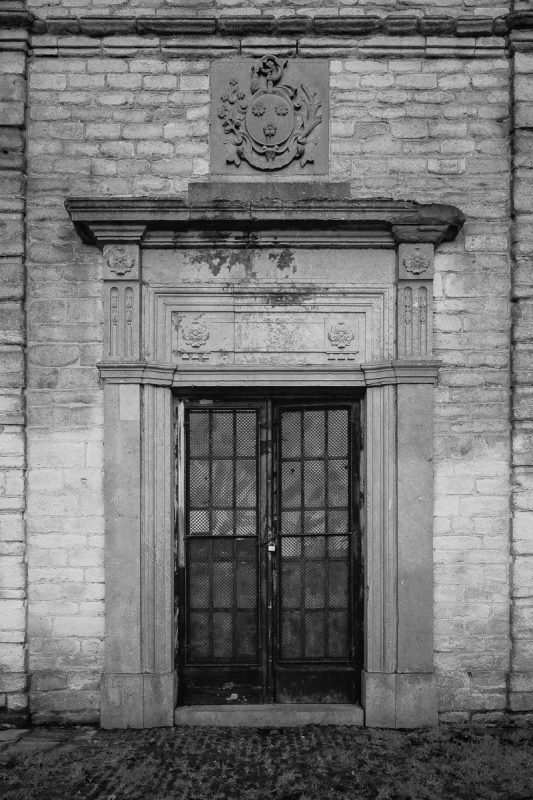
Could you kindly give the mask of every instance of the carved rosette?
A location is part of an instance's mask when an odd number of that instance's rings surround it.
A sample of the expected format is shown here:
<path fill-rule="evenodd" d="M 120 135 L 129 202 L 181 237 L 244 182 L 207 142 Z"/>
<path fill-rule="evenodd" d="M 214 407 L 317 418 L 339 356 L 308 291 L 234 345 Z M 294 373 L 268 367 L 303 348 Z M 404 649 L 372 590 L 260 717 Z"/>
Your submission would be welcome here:
<path fill-rule="evenodd" d="M 115 280 L 119 279 L 128 280 L 136 280 L 139 276 L 139 248 L 137 244 L 123 243 L 125 244 L 106 244 L 103 249 L 104 265 L 104 278 L 110 280 Z"/>
<path fill-rule="evenodd" d="M 403 265 L 407 271 L 417 276 L 422 274 L 428 271 L 431 265 L 430 259 L 424 257 L 420 251 L 420 248 L 416 247 L 411 254 L 403 259 Z"/>
<path fill-rule="evenodd" d="M 344 321 L 340 321 L 331 327 L 328 332 L 328 338 L 331 344 L 340 350 L 343 350 L 351 344 L 355 336 L 351 328 L 350 329 Z"/>
<path fill-rule="evenodd" d="M 257 169 L 270 171 L 280 169 L 297 159 L 302 167 L 315 160 L 313 152 L 318 140 L 311 135 L 322 121 L 322 104 L 317 91 L 301 83 L 297 87 L 284 82 L 284 75 L 288 62 L 273 55 L 264 55 L 252 68 L 250 86 L 244 88 L 236 77 L 230 80 L 226 91 L 221 96 L 217 114 L 226 137 L 226 162 L 239 166 L 243 160 Z"/>
<path fill-rule="evenodd" d="M 209 329 L 202 319 L 203 315 L 199 314 L 187 325 L 182 325 L 181 331 L 184 342 L 191 347 L 197 349 L 205 345 L 210 336 Z"/>
<path fill-rule="evenodd" d="M 434 250 L 433 245 L 428 243 L 412 244 L 402 243 L 399 247 L 398 259 L 399 267 L 399 278 L 405 280 L 421 279 L 430 281 L 433 277 L 433 270 Z"/>
<path fill-rule="evenodd" d="M 133 269 L 135 261 L 134 256 L 123 247 L 112 247 L 108 253 L 107 258 L 107 263 L 111 272 L 117 275 L 124 275 Z"/>

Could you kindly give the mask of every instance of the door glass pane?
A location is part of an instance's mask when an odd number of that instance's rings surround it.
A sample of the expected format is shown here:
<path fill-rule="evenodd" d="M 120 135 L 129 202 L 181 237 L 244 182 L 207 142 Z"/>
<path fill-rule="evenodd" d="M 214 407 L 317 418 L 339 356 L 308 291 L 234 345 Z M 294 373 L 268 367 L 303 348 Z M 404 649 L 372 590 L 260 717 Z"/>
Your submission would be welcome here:
<path fill-rule="evenodd" d="M 298 410 L 294 412 L 284 412 L 281 424 L 281 436 L 283 455 L 284 458 L 299 458 L 301 454 L 301 414 Z"/>
<path fill-rule="evenodd" d="M 189 427 L 190 433 L 189 437 L 190 445 L 190 456 L 193 458 L 204 457 L 208 457 L 209 453 L 209 416 L 202 412 L 197 412 L 191 411 L 189 418 Z"/>
<path fill-rule="evenodd" d="M 324 507 L 325 503 L 325 465 L 324 461 L 309 460 L 304 462 L 304 499 L 305 507 Z"/>
<path fill-rule="evenodd" d="M 217 411 L 212 414 L 212 454 L 214 458 L 228 458 L 233 456 L 234 448 L 234 412 L 227 412 Z"/>
<path fill-rule="evenodd" d="M 254 507 L 256 502 L 256 464 L 255 460 L 247 459 L 239 459 L 235 461 L 236 484 L 236 496 L 235 503 L 237 507 Z"/>
<path fill-rule="evenodd" d="M 325 415 L 323 411 L 319 410 L 303 411 L 304 449 L 304 457 L 323 457 L 325 450 Z"/>
<path fill-rule="evenodd" d="M 348 408 L 302 408 L 301 410 L 281 411 L 281 432 L 279 441 L 281 512 L 280 585 L 281 659 L 292 661 L 347 659 L 350 599 L 349 582 L 349 564 L 350 484 L 348 455 L 349 451 L 350 414 Z"/>
<path fill-rule="evenodd" d="M 254 662 L 258 659 L 257 522 L 258 426 L 257 413 L 254 409 L 194 409 L 186 412 L 186 585 L 187 591 L 186 662 L 192 664 L 216 662 Z"/>
<path fill-rule="evenodd" d="M 227 459 L 225 460 L 213 460 L 212 465 L 212 484 L 211 488 L 212 494 L 212 502 L 214 506 L 229 507 L 234 507 L 234 461 Z"/>
<path fill-rule="evenodd" d="M 289 461 L 282 464 L 281 469 L 281 486 L 282 508 L 299 508 L 302 502 L 301 479 L 301 467 L 300 462 Z"/>

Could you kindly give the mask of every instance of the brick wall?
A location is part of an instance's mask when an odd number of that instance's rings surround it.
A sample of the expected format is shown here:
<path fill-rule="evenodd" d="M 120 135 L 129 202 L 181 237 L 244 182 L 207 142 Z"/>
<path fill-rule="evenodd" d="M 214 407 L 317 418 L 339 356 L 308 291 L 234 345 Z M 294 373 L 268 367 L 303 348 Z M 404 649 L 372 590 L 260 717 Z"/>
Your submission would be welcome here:
<path fill-rule="evenodd" d="M 24 280 L 25 176 L 24 137 L 26 82 L 26 31 L 20 30 L 10 37 L 0 35 L 0 197 L 0 366 L 0 714 L 16 719 L 24 716 L 27 707 L 26 678 L 26 585 L 24 524 L 23 520 L 25 459 L 23 390 L 24 384 Z"/>
<path fill-rule="evenodd" d="M 129 57 L 33 58 L 30 67 L 28 250 L 28 364 L 29 464 L 28 533 L 30 669 L 32 676 L 32 710 L 41 721 L 57 714 L 72 719 L 96 718 L 103 631 L 102 409 L 97 370 L 101 342 L 100 253 L 80 243 L 62 206 L 66 194 L 153 194 L 185 192 L 189 178 L 204 176 L 208 168 L 208 62 L 136 54 Z M 436 347 L 443 366 L 437 394 L 435 563 L 436 599 L 436 646 L 443 712 L 462 715 L 473 710 L 497 712 L 505 708 L 509 647 L 508 571 L 509 525 L 509 333 L 508 180 L 508 61 L 496 50 L 495 57 L 482 59 L 352 58 L 331 61 L 331 178 L 350 176 L 354 194 L 455 203 L 467 213 L 467 223 L 458 241 L 440 248 L 436 261 Z"/>
<path fill-rule="evenodd" d="M 186 191 L 189 178 L 207 173 L 208 62 L 140 57 L 136 58 L 34 58 L 30 64 L 28 150 L 29 195 L 28 212 L 28 458 L 28 556 L 31 705 L 35 720 L 48 720 L 58 713 L 65 719 L 90 721 L 97 719 L 104 630 L 102 438 L 102 394 L 95 365 L 101 358 L 102 326 L 101 253 L 80 243 L 63 206 L 67 194 L 172 194 Z"/>
<path fill-rule="evenodd" d="M 105 607 L 103 574 L 102 397 L 97 368 L 102 346 L 101 254 L 80 242 L 63 206 L 67 194 L 152 195 L 185 193 L 190 180 L 208 175 L 209 57 L 265 50 L 264 42 L 231 38 L 160 40 L 157 36 L 93 38 L 34 33 L 32 56 L 26 66 L 26 31 L 9 31 L 0 38 L 0 134 L 5 145 L 0 153 L 0 229 L 6 243 L 0 257 L 0 550 L 0 707 L 13 717 L 26 711 L 26 673 L 31 678 L 31 710 L 35 720 L 96 721 L 98 713 Z M 503 38 L 456 39 L 384 37 L 348 42 L 316 37 L 299 42 L 299 54 L 331 59 L 331 179 L 351 181 L 353 194 L 452 203 L 464 210 L 468 219 L 457 241 L 439 247 L 435 264 L 435 344 L 442 367 L 436 394 L 435 465 L 435 648 L 443 719 L 500 718 L 507 708 L 527 715 L 533 708 L 533 460 L 532 303 L 533 209 L 531 202 L 533 127 L 533 45 L 520 30 L 515 58 L 506 58 Z M 29 0 L 28 6 L 40 16 L 173 14 L 175 3 L 106 3 Z M 509 4 L 441 0 L 433 14 L 488 16 L 509 12 Z M 373 1 L 345 6 L 340 13 L 427 14 L 427 3 Z M 308 3 L 303 7 L 247 5 L 251 13 L 337 13 L 338 8 Z M 178 7 L 181 14 L 245 13 L 238 4 L 194 4 Z M 27 497 L 24 523 L 25 448 L 27 452 Z M 514 11 L 530 10 L 530 2 L 514 2 Z M 28 571 L 28 613 L 26 622 L 26 559 Z M 510 211 L 516 213 L 510 238 Z"/>
<path fill-rule="evenodd" d="M 435 647 L 441 694 L 441 710 L 454 719 L 468 711 L 497 711 L 505 708 L 507 671 L 509 667 L 508 551 L 509 523 L 509 344 L 510 338 L 508 230 L 509 197 L 508 190 L 508 62 L 502 57 L 472 60 L 452 59 L 352 60 L 332 62 L 332 169 L 335 178 L 351 175 L 353 192 L 360 196 L 384 195 L 457 204 L 468 216 L 458 240 L 439 248 L 435 263 L 435 348 L 442 365 L 436 396 L 435 473 Z"/>

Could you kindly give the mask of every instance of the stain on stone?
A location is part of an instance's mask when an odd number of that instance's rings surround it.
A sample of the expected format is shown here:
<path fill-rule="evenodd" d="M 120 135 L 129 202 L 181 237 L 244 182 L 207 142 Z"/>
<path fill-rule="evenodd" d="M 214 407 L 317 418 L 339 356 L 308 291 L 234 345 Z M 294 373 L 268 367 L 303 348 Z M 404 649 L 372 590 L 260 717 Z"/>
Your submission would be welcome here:
<path fill-rule="evenodd" d="M 269 293 L 264 296 L 264 301 L 271 306 L 283 306 L 304 305 L 307 301 L 311 299 L 316 295 L 316 291 L 310 290 L 298 291 L 278 291 Z"/>
<path fill-rule="evenodd" d="M 292 274 L 296 274 L 297 268 L 292 250 L 289 248 L 284 248 L 273 252 L 269 253 L 269 259 L 276 263 L 276 267 L 281 271 L 288 271 L 292 270 Z"/>
<path fill-rule="evenodd" d="M 234 248 L 216 247 L 218 248 L 207 248 L 196 251 L 192 251 L 190 257 L 191 264 L 200 265 L 206 265 L 208 269 L 214 277 L 217 277 L 224 268 L 231 273 L 232 269 L 240 267 L 244 269 L 245 280 L 249 280 L 256 279 L 257 275 L 252 266 L 253 260 L 253 252 L 251 248 L 236 249 Z"/>

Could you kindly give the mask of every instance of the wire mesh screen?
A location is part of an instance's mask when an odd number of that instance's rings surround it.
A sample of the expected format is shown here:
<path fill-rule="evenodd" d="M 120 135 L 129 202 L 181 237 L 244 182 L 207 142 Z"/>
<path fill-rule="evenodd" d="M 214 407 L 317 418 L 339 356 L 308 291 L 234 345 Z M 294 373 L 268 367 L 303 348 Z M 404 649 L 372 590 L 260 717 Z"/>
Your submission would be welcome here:
<path fill-rule="evenodd" d="M 349 566 L 350 562 L 350 413 L 349 408 L 287 410 L 281 412 L 280 455 L 280 524 L 281 564 L 280 589 L 280 657 L 287 660 L 326 660 L 345 659 L 349 654 L 350 596 Z"/>
<path fill-rule="evenodd" d="M 257 412 L 253 410 L 227 409 L 188 409 L 186 419 L 186 521 L 187 613 L 187 659 L 188 663 L 256 662 L 258 653 L 257 623 L 258 605 L 257 552 L 258 478 Z"/>

